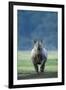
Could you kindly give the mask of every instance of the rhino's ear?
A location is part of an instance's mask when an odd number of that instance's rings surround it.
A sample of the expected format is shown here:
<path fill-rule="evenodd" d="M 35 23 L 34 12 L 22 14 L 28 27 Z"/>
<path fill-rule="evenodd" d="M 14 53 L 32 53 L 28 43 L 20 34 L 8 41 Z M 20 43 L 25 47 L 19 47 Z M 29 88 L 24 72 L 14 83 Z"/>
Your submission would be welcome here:
<path fill-rule="evenodd" d="M 34 40 L 34 45 L 36 42 L 36 40 Z"/>

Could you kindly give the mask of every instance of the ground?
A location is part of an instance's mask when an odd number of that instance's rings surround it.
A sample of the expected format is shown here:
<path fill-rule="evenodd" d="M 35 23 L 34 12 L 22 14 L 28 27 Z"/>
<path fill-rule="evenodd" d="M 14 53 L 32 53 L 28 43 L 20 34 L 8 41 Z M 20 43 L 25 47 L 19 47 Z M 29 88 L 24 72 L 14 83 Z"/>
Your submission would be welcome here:
<path fill-rule="evenodd" d="M 17 56 L 17 77 L 19 80 L 22 79 L 27 79 L 40 78 L 53 78 L 57 77 L 58 71 L 58 58 L 57 51 L 48 51 L 48 57 L 45 67 L 45 72 L 43 73 L 36 74 L 38 73 L 36 73 L 30 56 L 30 51 L 18 51 Z"/>

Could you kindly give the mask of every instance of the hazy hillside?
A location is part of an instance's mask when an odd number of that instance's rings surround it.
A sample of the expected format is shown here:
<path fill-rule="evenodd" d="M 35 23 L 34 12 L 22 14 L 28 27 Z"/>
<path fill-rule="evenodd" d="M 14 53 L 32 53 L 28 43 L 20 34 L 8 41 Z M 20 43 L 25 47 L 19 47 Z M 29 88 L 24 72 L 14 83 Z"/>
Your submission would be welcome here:
<path fill-rule="evenodd" d="M 18 50 L 30 50 L 33 46 L 33 40 L 38 39 L 42 39 L 44 43 L 44 46 L 48 49 L 53 50 L 57 50 L 57 44 L 58 40 L 57 42 L 58 36 L 57 37 L 58 32 L 57 27 L 58 29 L 57 22 L 58 24 L 57 17 L 58 19 L 57 14 L 57 12 L 50 12 L 42 11 L 44 12 L 40 11 L 30 11 L 22 10 L 18 10 L 18 16 L 17 14 L 18 22 Z"/>

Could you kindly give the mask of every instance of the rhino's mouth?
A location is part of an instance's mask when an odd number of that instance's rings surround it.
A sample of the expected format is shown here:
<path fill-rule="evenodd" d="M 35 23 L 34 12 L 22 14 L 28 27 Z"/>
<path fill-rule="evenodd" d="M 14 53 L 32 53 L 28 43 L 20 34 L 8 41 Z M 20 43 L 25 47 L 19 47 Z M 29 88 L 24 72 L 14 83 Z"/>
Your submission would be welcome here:
<path fill-rule="evenodd" d="M 39 48 L 38 46 L 38 50 L 41 50 L 40 46 Z"/>

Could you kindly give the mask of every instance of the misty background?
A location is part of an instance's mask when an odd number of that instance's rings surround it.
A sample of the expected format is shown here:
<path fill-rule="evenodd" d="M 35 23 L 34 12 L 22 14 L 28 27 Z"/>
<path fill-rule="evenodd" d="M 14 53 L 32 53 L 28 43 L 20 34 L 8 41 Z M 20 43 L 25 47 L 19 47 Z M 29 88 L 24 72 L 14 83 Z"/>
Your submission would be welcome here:
<path fill-rule="evenodd" d="M 42 40 L 43 40 L 43 43 L 44 47 L 48 49 L 49 50 L 57 50 L 58 46 L 57 43 L 58 45 L 58 14 L 57 12 L 43 11 L 37 11 L 23 10 L 18 10 L 17 14 L 17 18 L 18 22 L 17 20 L 18 24 L 17 22 L 18 33 L 17 38 L 18 36 L 18 50 L 31 50 L 33 47 L 33 42 L 35 39 Z"/>

